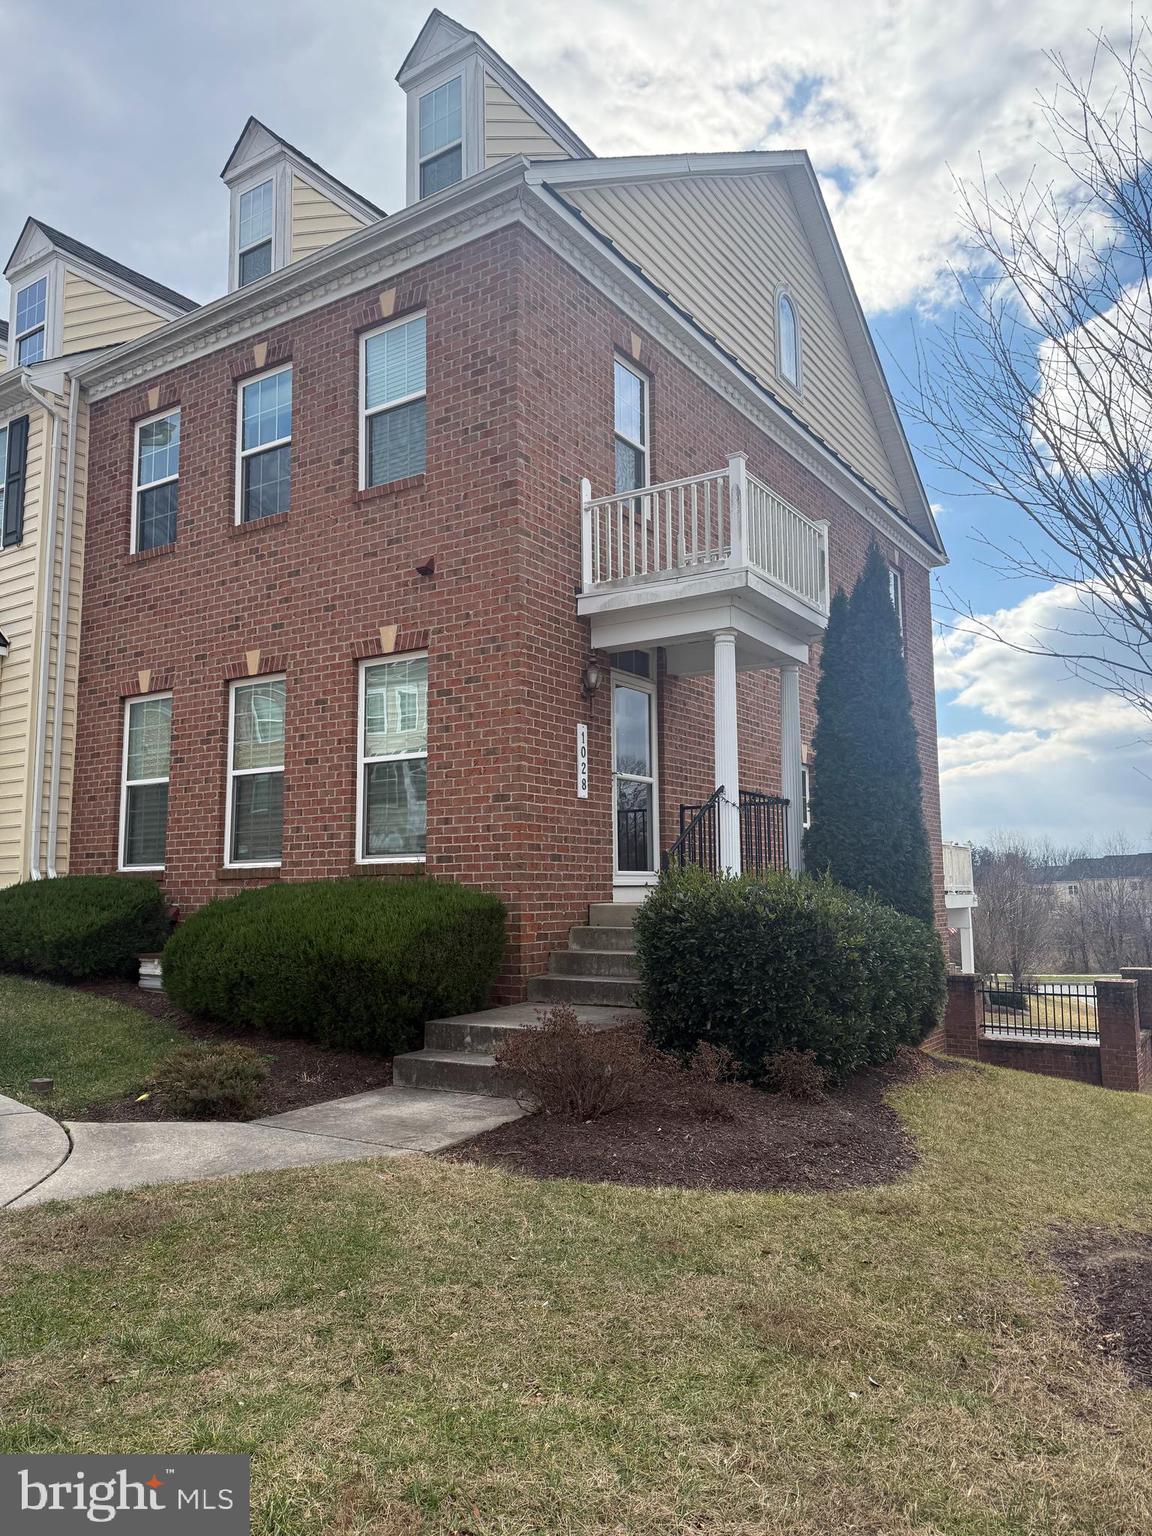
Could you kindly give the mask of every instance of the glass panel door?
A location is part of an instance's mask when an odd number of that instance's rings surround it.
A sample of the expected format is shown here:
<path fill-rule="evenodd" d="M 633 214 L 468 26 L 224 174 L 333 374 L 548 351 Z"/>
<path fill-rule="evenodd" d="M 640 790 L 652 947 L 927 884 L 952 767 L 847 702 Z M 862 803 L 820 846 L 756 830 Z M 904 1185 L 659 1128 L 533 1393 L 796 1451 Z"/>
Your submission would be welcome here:
<path fill-rule="evenodd" d="M 655 691 L 635 678 L 613 682 L 613 737 L 615 797 L 615 851 L 617 875 L 639 881 L 656 874 L 658 841 L 655 754 Z"/>

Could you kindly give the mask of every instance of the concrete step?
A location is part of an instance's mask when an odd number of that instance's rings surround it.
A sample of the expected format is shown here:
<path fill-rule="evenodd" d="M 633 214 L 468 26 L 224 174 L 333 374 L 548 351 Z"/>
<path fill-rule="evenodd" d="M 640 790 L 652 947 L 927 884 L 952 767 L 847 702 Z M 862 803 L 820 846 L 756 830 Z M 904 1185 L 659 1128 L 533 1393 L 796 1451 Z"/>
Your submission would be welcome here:
<path fill-rule="evenodd" d="M 456 1053 L 492 1055 L 509 1035 L 539 1026 L 543 1005 L 524 1003 L 483 1010 L 474 1014 L 431 1021 L 425 1027 L 424 1046 L 429 1050 Z M 617 1011 L 609 1007 L 577 1007 L 578 1018 L 583 1028 L 590 1030 L 601 1030 L 617 1027 Z"/>
<path fill-rule="evenodd" d="M 514 1096 L 514 1089 L 505 1073 L 499 1069 L 493 1056 L 479 1053 L 426 1048 L 395 1057 L 393 1064 L 393 1081 L 397 1086 L 436 1091 L 484 1094 L 494 1096 Z"/>
<path fill-rule="evenodd" d="M 604 1006 L 615 1006 L 626 1012 L 633 1008 L 637 984 L 633 979 L 579 974 L 575 975 L 548 975 L 532 978 L 528 985 L 528 998 L 530 1002 L 547 1003 L 565 1003 Z"/>
<path fill-rule="evenodd" d="M 580 950 L 584 949 L 604 951 L 610 950 L 634 952 L 635 938 L 631 926 L 623 927 L 597 926 L 577 926 L 570 930 L 569 944 L 572 949 Z"/>
<path fill-rule="evenodd" d="M 551 952 L 549 971 L 555 975 L 576 975 L 623 978 L 634 982 L 639 980 L 634 952 L 626 951 L 581 949 Z"/>
<path fill-rule="evenodd" d="M 631 928 L 634 915 L 638 904 L 624 903 L 592 903 L 589 907 L 589 925 L 595 927 L 608 927 Z"/>

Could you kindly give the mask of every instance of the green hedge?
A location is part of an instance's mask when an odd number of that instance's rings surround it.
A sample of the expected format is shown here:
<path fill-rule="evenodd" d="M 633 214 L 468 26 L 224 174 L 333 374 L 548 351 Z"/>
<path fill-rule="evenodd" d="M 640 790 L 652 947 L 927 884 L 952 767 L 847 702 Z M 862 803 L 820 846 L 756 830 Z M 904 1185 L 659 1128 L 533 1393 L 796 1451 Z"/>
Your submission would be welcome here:
<path fill-rule="evenodd" d="M 136 876 L 69 876 L 18 884 L 0 890 L 0 971 L 14 971 L 66 981 L 109 976 L 131 977 L 137 973 L 137 956 L 161 950 L 171 925 L 162 892 L 154 881 Z"/>
<path fill-rule="evenodd" d="M 691 869 L 666 875 L 637 912 L 634 929 L 643 984 L 642 1000 L 654 1042 L 663 1049 L 688 1053 L 701 1039 L 730 1049 L 747 1079 L 763 1080 L 765 1058 L 784 1050 L 811 1050 L 831 1081 L 838 1081 L 866 1065 L 890 1059 L 901 1045 L 919 1042 L 938 1019 L 945 997 L 945 963 L 939 938 L 932 928 L 871 898 L 850 892 L 829 880 L 782 874 L 716 878 Z"/>
<path fill-rule="evenodd" d="M 429 1019 L 482 1008 L 502 965 L 505 945 L 505 907 L 495 896 L 449 883 L 423 879 L 392 882 L 351 879 L 279 884 L 216 901 L 190 916 L 169 939 L 162 961 L 165 988 L 172 1000 L 193 1013 L 277 1034 L 313 1038 L 326 1044 L 393 1053 L 420 1045 L 422 1025 Z"/>

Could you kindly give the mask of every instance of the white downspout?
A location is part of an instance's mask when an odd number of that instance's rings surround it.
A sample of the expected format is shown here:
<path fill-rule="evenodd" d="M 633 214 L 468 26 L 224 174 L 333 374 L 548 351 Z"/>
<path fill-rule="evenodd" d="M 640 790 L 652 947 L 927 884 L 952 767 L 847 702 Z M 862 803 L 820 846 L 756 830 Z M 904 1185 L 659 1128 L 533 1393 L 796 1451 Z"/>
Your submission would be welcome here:
<path fill-rule="evenodd" d="M 46 727 L 48 700 L 48 659 L 51 637 L 52 597 L 59 484 L 60 435 L 63 416 L 57 407 L 26 378 L 25 389 L 53 418 L 46 535 L 40 543 L 44 553 L 44 574 L 41 591 L 42 617 L 39 647 L 39 686 L 36 704 L 36 736 L 28 845 L 29 851 L 29 878 L 35 881 L 41 879 L 40 858 L 40 834 L 43 824 L 43 802 Z"/>
<path fill-rule="evenodd" d="M 62 568 L 59 600 L 60 617 L 57 641 L 51 772 L 49 792 L 48 847 L 48 878 L 57 878 L 56 864 L 60 802 L 62 737 L 68 642 L 71 546 L 75 518 L 73 504 L 75 486 L 77 429 L 80 399 L 80 384 L 76 376 L 70 379 L 70 390 L 64 496 L 64 525 L 62 547 Z"/>

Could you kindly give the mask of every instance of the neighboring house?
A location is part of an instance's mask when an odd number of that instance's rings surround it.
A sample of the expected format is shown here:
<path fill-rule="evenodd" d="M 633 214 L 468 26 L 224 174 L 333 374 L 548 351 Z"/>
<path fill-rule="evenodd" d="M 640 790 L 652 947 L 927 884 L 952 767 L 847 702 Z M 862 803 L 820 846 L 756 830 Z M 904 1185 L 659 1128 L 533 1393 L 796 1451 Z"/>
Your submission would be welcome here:
<path fill-rule="evenodd" d="M 1036 882 L 1050 889 L 1055 899 L 1062 904 L 1071 904 L 1084 895 L 1104 887 L 1119 887 L 1135 896 L 1152 895 L 1152 853 L 1114 853 L 1101 856 L 1080 857 L 1060 866 L 1046 866 L 1037 871 Z"/>
<path fill-rule="evenodd" d="M 641 898 L 683 828 L 716 864 L 800 862 L 804 759 L 813 724 L 816 654 L 834 587 L 853 583 L 875 538 L 890 564 L 920 739 L 929 838 L 940 847 L 928 575 L 944 551 L 807 155 L 798 151 L 599 159 L 479 36 L 433 11 L 397 76 L 408 98 L 407 207 L 387 217 L 259 124 L 250 121 L 223 173 L 232 193 L 228 293 L 79 369 L 92 417 L 71 869 L 151 871 L 183 909 L 271 879 L 436 874 L 495 889 L 509 902 L 511 949 L 504 995 L 518 996 L 591 903 Z"/>
<path fill-rule="evenodd" d="M 88 410 L 77 380 L 78 368 L 105 350 L 148 334 L 195 307 L 193 302 L 37 220 L 28 219 L 5 269 L 11 291 L 9 319 L 2 329 L 8 367 L 0 375 L 0 501 L 3 507 L 0 552 L 0 873 L 0 884 L 67 872 L 83 556 Z"/>
<path fill-rule="evenodd" d="M 970 844 L 945 841 L 942 846 L 944 897 L 950 939 L 955 933 L 959 946 L 961 971 L 971 974 L 975 969 L 975 958 L 972 913 L 979 903 L 974 885 L 973 870 L 973 850 Z"/>

